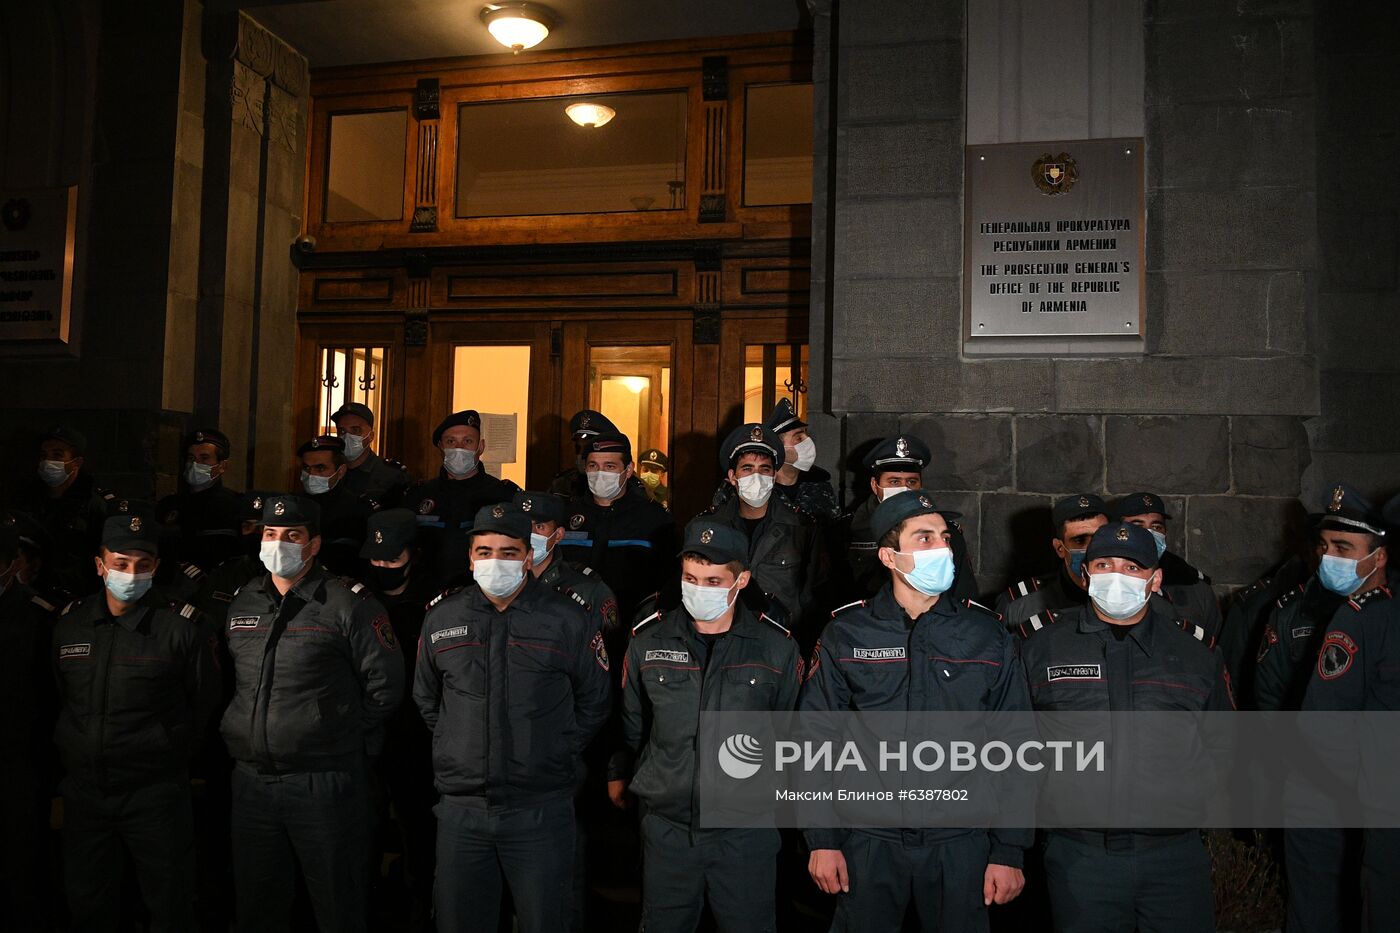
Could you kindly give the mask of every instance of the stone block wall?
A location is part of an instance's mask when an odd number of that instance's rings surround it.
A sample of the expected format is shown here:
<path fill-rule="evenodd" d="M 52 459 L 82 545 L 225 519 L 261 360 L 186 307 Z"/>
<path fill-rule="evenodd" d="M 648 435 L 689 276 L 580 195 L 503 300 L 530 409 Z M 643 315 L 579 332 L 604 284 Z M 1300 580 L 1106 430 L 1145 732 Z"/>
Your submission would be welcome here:
<path fill-rule="evenodd" d="M 860 0 L 815 3 L 819 121 L 814 226 L 813 373 L 830 415 L 813 421 L 827 464 L 841 476 L 849 505 L 867 494 L 857 458 L 866 440 L 898 431 L 918 434 L 934 449 L 924 485 L 962 513 L 981 579 L 988 590 L 1050 565 L 1048 504 L 1059 495 L 1088 490 L 1111 498 L 1143 488 L 1165 496 L 1173 509 L 1172 547 L 1225 587 L 1248 583 L 1288 551 L 1303 511 L 1336 479 L 1351 477 L 1377 498 L 1400 489 L 1400 433 L 1382 426 L 1383 397 L 1400 400 L 1395 319 L 1395 184 L 1376 160 L 1396 157 L 1394 110 L 1359 111 L 1348 95 L 1364 73 L 1396 66 L 1395 52 L 1380 39 L 1349 47 L 1343 34 L 1384 24 L 1340 26 L 1308 0 L 1230 4 L 1147 2 L 1144 9 L 1147 263 L 1146 353 L 1122 358 L 969 358 L 962 355 L 962 171 L 965 57 L 963 1 L 879 6 L 879 31 L 869 27 L 872 4 Z M 1346 249 L 1329 242 L 1345 226 Z M 1351 134 L 1365 125 L 1359 148 Z"/>

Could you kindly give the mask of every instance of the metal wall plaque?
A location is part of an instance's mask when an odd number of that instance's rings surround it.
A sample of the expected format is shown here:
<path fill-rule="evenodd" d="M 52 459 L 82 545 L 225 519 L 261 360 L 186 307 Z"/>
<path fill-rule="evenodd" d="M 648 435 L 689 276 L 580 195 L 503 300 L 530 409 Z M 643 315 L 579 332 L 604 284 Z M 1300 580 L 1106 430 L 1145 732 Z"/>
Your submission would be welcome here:
<path fill-rule="evenodd" d="M 1140 343 L 1144 303 L 1144 168 L 1141 138 L 967 146 L 965 172 L 964 279 L 965 338 L 984 347 L 1012 338 L 1052 338 L 1048 342 L 1073 352 L 1066 338 L 1095 338 L 1092 352 L 1100 352 L 1108 336 Z"/>
<path fill-rule="evenodd" d="M 63 343 L 69 340 L 76 222 L 76 187 L 0 191 L 0 343 Z"/>

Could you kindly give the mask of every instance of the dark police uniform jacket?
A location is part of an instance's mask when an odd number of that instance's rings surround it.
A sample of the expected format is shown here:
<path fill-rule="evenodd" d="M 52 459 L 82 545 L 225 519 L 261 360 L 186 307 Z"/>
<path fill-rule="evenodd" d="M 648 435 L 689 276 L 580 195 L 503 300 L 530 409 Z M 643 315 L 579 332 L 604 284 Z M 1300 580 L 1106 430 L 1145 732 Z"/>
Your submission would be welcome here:
<path fill-rule="evenodd" d="M 618 602 L 612 591 L 596 572 L 587 567 L 579 568 L 571 564 L 556 553 L 551 555 L 550 565 L 538 577 L 539 581 L 577 604 L 587 613 L 592 627 L 609 636 L 619 628 Z"/>
<path fill-rule="evenodd" d="M 238 553 L 240 545 L 242 510 L 240 494 L 224 486 L 220 477 L 207 486 L 198 490 L 185 488 L 181 493 L 162 499 L 157 508 L 158 519 L 175 535 L 174 548 L 162 550 L 163 563 L 172 563 L 176 560 L 191 563 L 207 573 Z"/>
<path fill-rule="evenodd" d="M 1400 711 L 1400 604 L 1389 587 L 1379 587 L 1346 599 L 1337 611 L 1324 638 L 1301 704 L 1304 710 L 1353 711 Z"/>
<path fill-rule="evenodd" d="M 420 484 L 405 494 L 402 506 L 416 512 L 418 525 L 418 542 L 435 573 L 436 586 L 439 590 L 451 581 L 469 578 L 468 561 L 469 537 L 477 511 L 483 506 L 510 501 L 519 490 L 513 482 L 494 478 L 482 467 L 478 467 L 477 472 L 466 479 L 452 480 L 444 467 L 438 477 Z"/>
<path fill-rule="evenodd" d="M 653 615 L 634 628 L 623 667 L 623 741 L 633 755 L 639 755 L 629 788 L 651 811 L 678 824 L 696 826 L 696 747 L 702 711 L 792 710 L 796 705 L 802 668 L 799 650 L 787 630 L 737 602 L 732 628 L 710 648 L 708 659 L 689 614 L 682 608 Z"/>
<path fill-rule="evenodd" d="M 357 496 L 348 489 L 343 479 L 328 492 L 307 497 L 321 508 L 320 531 L 322 545 L 316 560 L 334 575 L 360 577 L 363 566 L 359 553 L 364 541 L 368 518 L 379 506 L 374 500 Z"/>
<path fill-rule="evenodd" d="M 357 498 L 368 498 L 376 502 L 382 508 L 393 508 L 398 506 L 404 493 L 411 484 L 411 478 L 406 468 L 400 462 L 387 460 L 371 451 L 360 465 L 348 470 L 341 484 Z"/>
<path fill-rule="evenodd" d="M 1210 639 L 1218 639 L 1222 625 L 1222 619 L 1219 602 L 1212 588 L 1208 577 L 1170 550 L 1161 555 L 1159 566 L 1163 573 L 1161 593 L 1174 604 L 1181 615 L 1202 627 Z"/>
<path fill-rule="evenodd" d="M 929 611 L 912 621 L 896 601 L 889 582 L 871 599 L 836 609 L 813 653 L 799 701 L 799 710 L 830 711 L 1026 711 L 1031 708 L 1025 676 L 1013 637 L 994 612 L 971 601 L 944 595 Z M 990 862 L 1019 868 L 1034 834 L 1029 830 L 992 829 Z M 815 829 L 804 831 L 810 848 L 839 848 L 850 830 Z M 924 830 L 926 840 L 963 835 L 966 830 Z M 861 830 L 883 838 L 901 839 L 900 830 Z"/>
<path fill-rule="evenodd" d="M 94 594 L 66 608 L 52 631 L 50 655 L 60 691 L 60 709 L 53 738 L 70 779 L 102 793 L 121 793 L 160 782 L 182 781 L 205 724 L 219 699 L 219 680 L 211 635 L 193 605 L 168 603 L 150 591 L 125 614 L 115 618 L 108 610 L 105 593 Z"/>
<path fill-rule="evenodd" d="M 845 532 L 848 581 L 844 588 L 849 596 L 870 598 L 887 582 L 889 571 L 878 559 L 878 545 L 871 526 L 872 517 L 880 502 L 873 494 L 858 505 L 849 518 Z M 976 599 L 979 591 L 963 534 L 957 523 L 950 523 L 950 546 L 953 550 L 956 574 L 954 584 L 948 593 L 960 600 Z"/>
<path fill-rule="evenodd" d="M 49 536 L 51 545 L 45 550 L 45 576 L 49 578 L 53 589 L 82 595 L 100 588 L 100 581 L 93 571 L 92 557 L 97 553 L 103 526 L 113 494 L 99 487 L 85 469 L 79 471 L 71 486 L 59 497 L 50 496 L 51 489 L 36 477 L 29 480 L 13 503 L 13 507 L 28 514 Z"/>
<path fill-rule="evenodd" d="M 1345 599 L 1323 586 L 1318 578 L 1313 577 L 1304 584 L 1296 586 L 1276 599 L 1268 614 L 1257 652 L 1253 683 L 1255 709 L 1271 711 L 1299 709 L 1312 667 L 1332 619 Z"/>
<path fill-rule="evenodd" d="M 284 595 L 279 595 L 268 573 L 241 588 L 230 605 L 225 629 L 235 674 L 235 693 L 223 717 L 220 728 L 231 757 L 267 773 L 348 770 L 379 751 L 383 725 L 401 701 L 404 690 L 404 667 L 387 613 L 362 585 L 331 576 L 315 566 Z"/>
<path fill-rule="evenodd" d="M 555 553 L 581 566 L 587 566 L 600 575 L 616 596 L 621 619 L 633 619 L 638 606 L 661 585 L 676 578 L 675 522 L 672 515 L 649 498 L 640 484 L 629 483 L 622 496 L 607 507 L 599 506 L 590 495 L 571 500 L 567 530 Z"/>
<path fill-rule="evenodd" d="M 0 594 L 0 708 L 6 712 L 0 720 L 0 756 L 16 761 L 40 762 L 48 745 L 47 727 L 51 727 L 56 700 L 49 656 L 55 607 L 37 595 L 27 586 L 13 578 Z"/>
<path fill-rule="evenodd" d="M 750 533 L 749 524 L 740 514 L 741 500 L 736 494 L 703 513 L 749 538 L 749 563 L 754 583 L 768 599 L 777 599 L 796 628 L 804 631 L 815 627 L 809 617 L 812 610 L 812 588 L 818 579 L 820 554 L 817 530 L 809 517 L 795 510 L 782 497 L 770 496 L 767 512 Z"/>
<path fill-rule="evenodd" d="M 1002 615 L 1008 627 L 1014 629 L 1024 624 L 1029 618 L 1048 612 L 1055 613 L 1065 609 L 1081 607 L 1088 601 L 1087 592 L 1070 579 L 1062 562 L 1059 571 L 1041 577 L 1029 578 L 1014 584 L 999 596 L 995 609 Z"/>
<path fill-rule="evenodd" d="M 430 605 L 420 638 L 412 697 L 433 735 L 433 766 L 437 790 L 446 795 L 480 798 L 490 805 L 525 807 L 574 794 L 584 777 L 583 752 L 608 717 L 611 700 L 608 657 L 601 632 L 591 625 L 583 608 L 527 574 L 526 583 L 503 613 L 474 585 L 444 594 Z"/>

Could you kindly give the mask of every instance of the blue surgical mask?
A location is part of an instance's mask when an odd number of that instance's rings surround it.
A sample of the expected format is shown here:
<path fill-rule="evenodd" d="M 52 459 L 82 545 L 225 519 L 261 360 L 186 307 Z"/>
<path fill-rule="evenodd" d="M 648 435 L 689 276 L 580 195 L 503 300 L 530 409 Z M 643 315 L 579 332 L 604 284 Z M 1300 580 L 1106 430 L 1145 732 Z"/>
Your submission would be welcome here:
<path fill-rule="evenodd" d="M 1069 573 L 1072 578 L 1079 579 L 1082 571 L 1082 567 L 1087 549 L 1066 549 L 1069 555 Z"/>
<path fill-rule="evenodd" d="M 955 567 L 951 548 L 947 546 L 908 553 L 914 560 L 914 568 L 910 572 L 898 571 L 912 587 L 924 595 L 935 596 L 946 592 L 952 585 L 955 574 Z M 898 556 L 906 553 L 895 551 Z"/>
<path fill-rule="evenodd" d="M 270 573 L 283 579 L 294 579 L 307 564 L 303 554 L 304 546 L 293 542 L 282 540 L 264 540 L 260 547 L 260 558 L 263 565 Z"/>
<path fill-rule="evenodd" d="M 499 559 L 480 559 L 475 561 L 472 569 L 473 579 L 484 593 L 497 598 L 502 598 L 515 592 L 524 581 L 524 560 L 519 561 Z"/>
<path fill-rule="evenodd" d="M 1159 560 L 1167 549 L 1167 538 L 1164 532 L 1148 529 L 1154 540 Z"/>
<path fill-rule="evenodd" d="M 537 567 L 547 559 L 552 551 L 552 548 L 549 543 L 549 536 L 536 534 L 532 532 L 530 537 L 532 548 L 532 556 L 533 564 Z"/>
<path fill-rule="evenodd" d="M 1318 572 L 1318 576 L 1324 587 L 1336 594 L 1348 597 L 1362 587 L 1364 581 L 1357 571 L 1359 561 L 1368 559 L 1377 552 L 1374 551 L 1359 559 L 1349 559 L 1328 554 L 1322 557 Z"/>
<path fill-rule="evenodd" d="M 737 590 L 733 598 L 729 595 L 732 587 L 706 586 L 682 581 L 682 599 L 685 609 L 695 621 L 706 622 L 713 621 L 728 611 L 737 597 Z"/>
<path fill-rule="evenodd" d="M 137 601 L 151 589 L 153 573 L 134 574 L 108 569 L 105 574 L 104 582 L 106 587 L 117 600 L 124 603 L 131 603 Z"/>
<path fill-rule="evenodd" d="M 39 462 L 38 475 L 47 486 L 54 488 L 62 485 L 68 477 L 66 462 L 57 460 L 43 460 Z"/>
<path fill-rule="evenodd" d="M 213 465 L 205 464 L 191 461 L 187 464 L 184 474 L 185 481 L 192 489 L 198 489 L 210 485 L 213 481 Z"/>
<path fill-rule="evenodd" d="M 328 492 L 331 488 L 331 482 L 329 477 L 314 475 L 304 471 L 301 474 L 301 482 L 306 492 L 310 495 L 319 495 Z"/>

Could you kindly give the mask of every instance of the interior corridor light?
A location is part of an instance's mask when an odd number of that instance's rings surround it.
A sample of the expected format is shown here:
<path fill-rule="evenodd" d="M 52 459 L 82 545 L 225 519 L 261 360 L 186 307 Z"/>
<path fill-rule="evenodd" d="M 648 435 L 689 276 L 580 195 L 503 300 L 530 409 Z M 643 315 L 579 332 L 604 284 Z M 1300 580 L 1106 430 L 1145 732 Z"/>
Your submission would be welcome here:
<path fill-rule="evenodd" d="M 551 11 L 539 4 L 517 0 L 504 0 L 504 2 L 489 3 L 482 10 L 480 15 L 492 36 L 499 42 L 516 53 L 536 46 L 548 36 L 553 23 Z"/>
<path fill-rule="evenodd" d="M 565 107 L 565 112 L 573 122 L 582 127 L 598 128 L 603 126 L 612 120 L 616 114 L 613 108 L 601 104 L 582 102 L 575 102 Z"/>
<path fill-rule="evenodd" d="M 620 378 L 620 381 L 627 390 L 633 394 L 639 394 L 650 386 L 650 379 L 645 377 L 633 376 L 625 376 Z"/>

